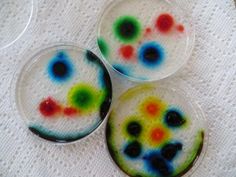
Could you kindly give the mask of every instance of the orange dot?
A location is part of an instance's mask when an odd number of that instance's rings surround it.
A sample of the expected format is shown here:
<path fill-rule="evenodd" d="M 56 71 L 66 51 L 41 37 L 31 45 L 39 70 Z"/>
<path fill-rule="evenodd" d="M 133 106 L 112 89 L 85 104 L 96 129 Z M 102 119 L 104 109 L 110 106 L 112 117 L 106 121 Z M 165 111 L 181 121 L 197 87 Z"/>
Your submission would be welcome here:
<path fill-rule="evenodd" d="M 166 133 L 164 129 L 160 128 L 156 128 L 152 130 L 151 133 L 151 137 L 152 141 L 156 142 L 154 143 L 159 143 L 163 141 L 165 137 Z"/>
<path fill-rule="evenodd" d="M 146 109 L 148 113 L 149 114 L 153 116 L 156 116 L 158 114 L 159 110 L 159 108 L 157 104 L 153 103 L 149 103 L 146 108 Z"/>
<path fill-rule="evenodd" d="M 179 32 L 184 32 L 185 29 L 183 25 L 179 25 L 176 27 Z"/>

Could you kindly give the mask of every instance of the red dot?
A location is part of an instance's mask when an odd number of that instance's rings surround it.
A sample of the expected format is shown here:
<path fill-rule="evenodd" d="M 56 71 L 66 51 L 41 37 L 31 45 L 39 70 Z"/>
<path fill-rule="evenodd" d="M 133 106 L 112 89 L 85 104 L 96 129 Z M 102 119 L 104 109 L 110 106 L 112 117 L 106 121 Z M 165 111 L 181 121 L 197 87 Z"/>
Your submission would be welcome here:
<path fill-rule="evenodd" d="M 71 117 L 75 116 L 78 112 L 78 110 L 74 108 L 70 107 L 66 107 L 68 108 L 65 108 L 63 112 L 64 112 L 64 115 Z"/>
<path fill-rule="evenodd" d="M 145 29 L 145 35 L 147 35 L 151 33 L 152 31 L 153 30 L 149 27 Z"/>
<path fill-rule="evenodd" d="M 161 32 L 165 33 L 170 31 L 174 24 L 174 20 L 172 16 L 168 14 L 161 14 L 158 18 L 156 24 L 157 29 Z"/>
<path fill-rule="evenodd" d="M 179 25 L 176 27 L 179 32 L 184 32 L 185 29 L 183 25 Z"/>
<path fill-rule="evenodd" d="M 121 55 L 124 59 L 129 60 L 133 57 L 134 53 L 134 48 L 130 45 L 125 45 L 127 46 L 122 46 L 119 51 Z"/>
<path fill-rule="evenodd" d="M 58 113 L 59 111 L 60 113 L 61 107 L 51 98 L 47 98 L 47 99 L 41 102 L 39 106 L 39 110 L 42 115 L 46 117 L 51 117 Z"/>

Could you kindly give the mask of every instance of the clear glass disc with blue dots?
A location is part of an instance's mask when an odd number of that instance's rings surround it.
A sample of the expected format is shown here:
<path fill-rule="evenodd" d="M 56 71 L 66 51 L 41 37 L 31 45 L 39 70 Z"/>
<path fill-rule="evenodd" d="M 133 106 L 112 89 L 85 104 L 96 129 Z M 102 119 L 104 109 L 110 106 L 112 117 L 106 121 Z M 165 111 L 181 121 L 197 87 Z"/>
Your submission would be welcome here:
<path fill-rule="evenodd" d="M 75 46 L 67 45 L 60 45 L 48 48 L 37 53 L 31 58 L 23 68 L 17 81 L 16 88 L 16 101 L 18 109 L 22 118 L 24 118 L 30 131 L 40 137 L 53 142 L 64 143 L 72 142 L 80 139 L 88 135 L 96 129 L 102 122 L 105 118 L 109 110 L 112 99 L 112 86 L 110 77 L 106 68 L 99 58 L 90 51 L 81 49 Z"/>
<path fill-rule="evenodd" d="M 123 172 L 132 177 L 179 177 L 191 174 L 200 163 L 204 156 L 206 148 L 207 139 L 206 124 L 203 115 L 199 109 L 198 110 L 187 96 L 182 91 L 166 87 L 158 86 L 154 85 L 142 85 L 132 88 L 123 94 L 113 108 L 107 122 L 106 131 L 106 139 L 108 149 L 113 160 Z"/>
<path fill-rule="evenodd" d="M 97 42 L 103 57 L 115 70 L 133 80 L 140 81 L 150 81 L 162 79 L 171 75 L 181 68 L 187 61 L 191 54 L 194 43 L 194 29 L 187 15 L 175 3 L 165 0 L 147 0 L 143 1 L 137 0 L 118 0 L 107 7 L 102 15 L 98 29 L 98 37 Z"/>
<path fill-rule="evenodd" d="M 22 35 L 25 31 L 29 25 L 33 16 L 33 14 L 35 10 L 35 4 L 34 0 L 1 0 L 0 3 L 0 25 L 1 23 L 0 32 L 0 50 L 9 46 L 22 36 Z"/>

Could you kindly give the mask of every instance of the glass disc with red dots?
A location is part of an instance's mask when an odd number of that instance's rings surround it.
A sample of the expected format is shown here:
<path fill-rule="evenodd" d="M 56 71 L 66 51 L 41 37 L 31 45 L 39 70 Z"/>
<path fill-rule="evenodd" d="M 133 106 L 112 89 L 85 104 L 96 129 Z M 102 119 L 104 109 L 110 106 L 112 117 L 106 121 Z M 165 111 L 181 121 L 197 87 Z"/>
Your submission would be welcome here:
<path fill-rule="evenodd" d="M 98 31 L 98 45 L 104 59 L 117 71 L 121 74 L 126 76 L 132 80 L 139 81 L 152 81 L 162 79 L 171 75 L 181 68 L 186 62 L 190 56 L 194 43 L 194 29 L 187 15 L 175 3 L 165 0 L 147 0 L 143 1 L 137 0 L 120 0 L 109 5 L 106 9 L 101 18 Z"/>
<path fill-rule="evenodd" d="M 191 173 L 198 166 L 205 154 L 207 138 L 206 126 L 203 115 L 199 108 L 192 103 L 185 93 L 179 90 L 166 87 L 161 87 L 153 85 L 142 85 L 131 89 L 122 95 L 117 103 L 114 107 L 109 117 L 106 128 L 106 137 L 108 149 L 112 158 L 122 171 L 132 177 L 179 177 Z"/>
<path fill-rule="evenodd" d="M 35 1 L 33 0 L 1 0 L 0 3 L 0 25 L 1 23 L 0 32 L 0 49 L 6 48 L 12 44 L 21 37 L 28 27 L 31 21 L 36 9 Z"/>
<path fill-rule="evenodd" d="M 88 50 L 84 50 L 72 45 L 57 45 L 36 53 L 27 63 L 22 69 L 16 85 L 16 99 L 17 107 L 21 115 L 25 120 L 30 131 L 42 138 L 55 142 L 64 143 L 76 141 L 88 135 L 96 129 L 102 122 L 106 116 L 109 110 L 112 98 L 112 88 L 110 76 L 105 66 L 97 56 Z"/>

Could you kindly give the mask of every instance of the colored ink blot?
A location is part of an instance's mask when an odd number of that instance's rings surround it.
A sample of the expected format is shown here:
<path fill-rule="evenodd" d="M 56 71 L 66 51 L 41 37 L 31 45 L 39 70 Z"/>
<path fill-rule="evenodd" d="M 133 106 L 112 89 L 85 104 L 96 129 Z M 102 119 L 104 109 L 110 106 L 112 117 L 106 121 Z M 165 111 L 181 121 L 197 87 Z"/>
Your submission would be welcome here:
<path fill-rule="evenodd" d="M 65 108 L 64 108 L 63 112 L 65 116 L 72 117 L 76 116 L 79 112 L 77 109 L 71 107 L 67 107 Z"/>
<path fill-rule="evenodd" d="M 74 70 L 73 64 L 71 62 L 68 55 L 64 52 L 58 52 L 56 56 L 52 59 L 48 65 L 48 73 L 50 77 L 53 81 L 60 82 L 58 83 L 64 82 L 68 80 L 72 77 Z"/>
<path fill-rule="evenodd" d="M 138 137 L 140 134 L 142 130 L 142 128 L 141 124 L 135 121 L 133 121 L 129 123 L 127 127 L 127 131 L 129 135 L 136 137 Z"/>
<path fill-rule="evenodd" d="M 169 177 L 170 176 L 173 174 L 173 168 L 170 163 L 163 158 L 159 153 L 160 152 L 151 152 L 151 153 L 144 157 L 144 159 L 149 170 L 154 174 L 156 174 L 155 176 Z"/>
<path fill-rule="evenodd" d="M 145 30 L 145 35 L 150 35 L 148 34 L 152 33 L 152 29 L 149 27 L 148 26 Z"/>
<path fill-rule="evenodd" d="M 128 157 L 133 159 L 139 157 L 141 154 L 142 150 L 142 146 L 139 142 L 135 141 L 130 143 L 125 147 L 124 153 L 128 156 Z"/>
<path fill-rule="evenodd" d="M 42 101 L 39 106 L 39 110 L 41 114 L 45 117 L 52 117 L 54 116 L 61 111 L 61 107 L 56 103 L 56 101 L 49 97 L 50 98 L 46 98 L 48 99 Z"/>
<path fill-rule="evenodd" d="M 84 111 L 86 112 L 91 111 L 97 108 L 101 103 L 101 95 L 99 95 L 98 91 L 93 86 L 85 84 L 77 84 L 71 88 L 68 94 L 68 101 L 71 106 L 76 108 L 82 111 L 82 112 Z"/>
<path fill-rule="evenodd" d="M 132 58 L 134 55 L 134 48 L 130 45 L 124 45 L 126 46 L 122 46 L 119 51 L 119 52 L 123 59 L 128 60 L 132 59 Z"/>
<path fill-rule="evenodd" d="M 172 109 L 174 110 L 168 110 L 165 115 L 165 122 L 169 127 L 176 128 L 183 126 L 186 122 L 185 118 L 183 117 L 182 113 L 179 112 L 179 111 Z"/>
<path fill-rule="evenodd" d="M 167 160 L 169 161 L 173 160 L 176 156 L 178 152 L 182 150 L 182 146 L 184 146 L 180 143 L 170 143 L 166 144 L 163 148 L 162 146 L 161 152 L 161 156 Z"/>
<path fill-rule="evenodd" d="M 161 45 L 156 42 L 152 41 L 153 42 L 148 42 L 143 44 L 140 48 L 138 52 L 138 58 L 141 64 L 142 64 L 146 67 L 155 69 L 158 66 L 162 63 L 165 57 L 165 53 L 164 49 Z"/>
<path fill-rule="evenodd" d="M 144 102 L 141 103 L 140 108 L 141 111 L 144 116 L 148 118 L 157 119 L 160 117 L 164 110 L 166 106 L 162 101 L 155 97 L 149 97 L 145 99 Z"/>
<path fill-rule="evenodd" d="M 137 40 L 139 37 L 141 33 L 141 26 L 139 20 L 132 16 L 123 16 L 119 18 L 118 18 L 114 24 L 113 27 L 114 33 L 117 38 L 122 42 L 127 43 L 131 43 Z"/>
<path fill-rule="evenodd" d="M 103 38 L 99 38 L 98 41 L 98 45 L 102 54 L 106 57 L 109 55 L 109 47 L 105 40 Z"/>
<path fill-rule="evenodd" d="M 151 137 L 152 141 L 159 143 L 162 141 L 163 141 L 163 140 L 165 136 L 165 130 L 164 130 L 160 128 L 155 128 L 155 129 L 151 131 Z"/>
<path fill-rule="evenodd" d="M 179 32 L 184 32 L 185 30 L 184 26 L 180 24 L 181 25 L 177 25 L 177 27 L 176 27 Z"/>
<path fill-rule="evenodd" d="M 169 14 L 161 14 L 158 18 L 156 22 L 156 27 L 159 31 L 163 33 L 167 33 L 167 32 L 171 31 L 172 28 L 174 24 L 174 20 L 172 16 Z"/>

